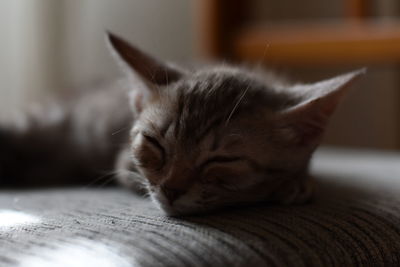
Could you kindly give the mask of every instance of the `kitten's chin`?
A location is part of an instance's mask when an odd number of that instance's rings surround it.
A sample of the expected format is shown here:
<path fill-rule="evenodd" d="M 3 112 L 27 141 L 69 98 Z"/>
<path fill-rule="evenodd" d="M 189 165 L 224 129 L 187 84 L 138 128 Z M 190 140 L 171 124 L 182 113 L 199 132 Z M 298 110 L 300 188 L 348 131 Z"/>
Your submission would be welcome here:
<path fill-rule="evenodd" d="M 165 215 L 173 217 L 176 217 L 181 216 L 186 214 L 179 210 L 177 210 L 177 209 L 167 205 L 157 204 L 158 207 Z"/>
<path fill-rule="evenodd" d="M 188 215 L 193 215 L 205 213 L 207 211 L 203 208 L 199 207 L 195 207 L 175 205 L 171 205 L 165 201 L 161 201 L 155 198 L 155 197 L 151 197 L 153 201 L 159 209 L 167 216 L 176 217 Z"/>
<path fill-rule="evenodd" d="M 179 207 L 175 206 L 172 206 L 167 203 L 162 202 L 158 201 L 155 201 L 155 202 L 157 206 L 165 215 L 175 217 L 187 215 L 192 215 L 197 213 L 197 211 L 192 209 Z"/>
<path fill-rule="evenodd" d="M 160 210 L 164 213 L 169 216 L 176 216 L 180 215 L 179 211 L 174 207 L 167 203 L 167 201 L 163 201 L 159 196 L 155 196 L 154 194 L 151 194 L 151 199 L 158 209 Z"/>

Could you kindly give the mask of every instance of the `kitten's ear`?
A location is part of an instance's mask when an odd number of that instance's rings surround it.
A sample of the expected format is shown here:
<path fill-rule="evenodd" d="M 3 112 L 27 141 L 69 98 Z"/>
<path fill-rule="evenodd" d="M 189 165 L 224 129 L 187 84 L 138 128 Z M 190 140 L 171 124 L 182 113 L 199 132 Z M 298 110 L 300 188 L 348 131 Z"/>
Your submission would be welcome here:
<path fill-rule="evenodd" d="M 304 98 L 300 103 L 281 112 L 279 119 L 280 129 L 285 131 L 289 130 L 290 135 L 297 145 L 305 145 L 318 144 L 329 119 L 339 103 L 352 84 L 367 70 L 362 69 L 345 74 L 326 80 L 309 85 L 302 85 L 294 88 L 304 92 Z"/>
<path fill-rule="evenodd" d="M 148 83 L 152 83 L 156 85 L 167 85 L 167 84 L 178 80 L 183 75 L 182 71 L 178 70 L 178 69 L 161 62 L 147 54 L 135 47 L 125 40 L 112 33 L 108 32 L 107 36 L 111 49 L 126 66 L 129 70 L 134 72 L 140 75 Z"/>
<path fill-rule="evenodd" d="M 180 79 L 184 73 L 176 68 L 161 62 L 136 48 L 123 39 L 113 34 L 108 32 L 107 35 L 108 44 L 113 54 L 130 78 L 136 78 L 138 74 L 142 83 L 132 82 L 134 85 L 130 95 L 132 107 L 135 114 L 139 114 L 150 100 L 157 95 L 159 86 L 167 85 Z"/>

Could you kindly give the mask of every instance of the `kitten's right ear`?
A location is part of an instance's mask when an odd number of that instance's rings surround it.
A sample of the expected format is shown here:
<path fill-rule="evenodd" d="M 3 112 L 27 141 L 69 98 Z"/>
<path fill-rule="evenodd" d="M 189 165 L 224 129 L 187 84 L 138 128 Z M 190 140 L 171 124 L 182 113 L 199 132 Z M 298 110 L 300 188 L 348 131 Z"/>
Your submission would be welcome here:
<path fill-rule="evenodd" d="M 148 83 L 158 85 L 167 85 L 172 82 L 176 81 L 183 76 L 183 72 L 167 64 L 161 62 L 140 50 L 132 45 L 127 41 L 123 39 L 112 33 L 108 32 L 107 34 L 107 38 L 110 45 L 111 49 L 118 58 L 122 61 L 129 71 L 132 71 L 138 74 Z"/>
<path fill-rule="evenodd" d="M 138 74 L 146 86 L 141 86 L 140 84 L 133 82 L 134 86 L 130 96 L 132 106 L 134 113 L 139 114 L 145 107 L 150 100 L 157 95 L 159 86 L 167 85 L 178 80 L 183 76 L 183 72 L 167 64 L 161 62 L 141 51 L 130 44 L 125 40 L 109 32 L 107 34 L 107 38 L 110 49 L 117 60 L 122 66 L 124 71 L 127 73 L 130 78 L 136 77 Z"/>

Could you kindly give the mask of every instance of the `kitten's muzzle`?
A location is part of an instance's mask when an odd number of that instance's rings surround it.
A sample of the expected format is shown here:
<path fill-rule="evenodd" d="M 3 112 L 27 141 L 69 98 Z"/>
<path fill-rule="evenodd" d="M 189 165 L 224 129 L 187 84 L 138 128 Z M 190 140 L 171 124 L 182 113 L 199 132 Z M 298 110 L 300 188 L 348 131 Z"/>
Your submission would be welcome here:
<path fill-rule="evenodd" d="M 167 186 L 161 186 L 161 190 L 164 195 L 167 199 L 170 205 L 172 205 L 180 196 L 184 194 L 184 191 L 178 189 L 166 187 Z"/>

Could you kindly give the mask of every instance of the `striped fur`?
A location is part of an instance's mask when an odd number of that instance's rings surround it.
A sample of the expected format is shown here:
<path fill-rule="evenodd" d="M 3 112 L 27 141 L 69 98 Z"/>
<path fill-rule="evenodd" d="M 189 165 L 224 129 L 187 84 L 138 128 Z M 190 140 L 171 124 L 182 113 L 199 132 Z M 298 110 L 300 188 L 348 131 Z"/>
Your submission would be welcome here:
<path fill-rule="evenodd" d="M 69 177 L 77 177 L 82 181 L 87 182 L 115 173 L 123 184 L 137 191 L 145 190 L 159 207 L 169 214 L 204 212 L 225 206 L 240 205 L 263 201 L 286 203 L 304 202 L 311 196 L 312 188 L 308 175 L 309 160 L 320 139 L 329 118 L 348 86 L 361 72 L 355 72 L 312 85 L 291 85 L 269 74 L 227 66 L 210 67 L 191 71 L 183 71 L 152 58 L 115 35 L 109 35 L 110 47 L 129 79 L 122 87 L 111 86 L 82 93 L 28 120 L 29 124 L 22 129 L 14 127 L 3 128 L 0 139 L 6 152 L 1 157 L 1 182 L 7 185 L 18 184 L 29 185 L 58 184 L 75 182 Z"/>

